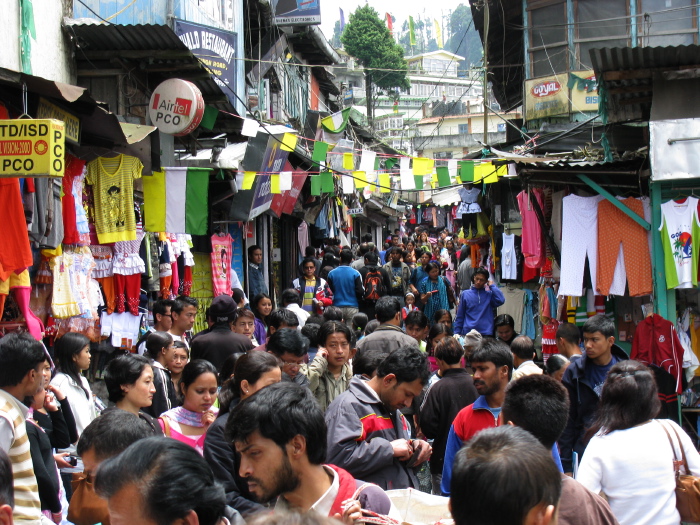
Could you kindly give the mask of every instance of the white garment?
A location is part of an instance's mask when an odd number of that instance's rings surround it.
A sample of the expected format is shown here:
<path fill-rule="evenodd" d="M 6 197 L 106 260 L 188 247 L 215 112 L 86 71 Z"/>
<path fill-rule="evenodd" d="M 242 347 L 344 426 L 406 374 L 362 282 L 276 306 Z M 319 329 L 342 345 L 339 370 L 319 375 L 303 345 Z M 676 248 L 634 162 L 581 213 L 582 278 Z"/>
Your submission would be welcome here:
<path fill-rule="evenodd" d="M 478 213 L 482 211 L 478 202 L 478 198 L 481 192 L 481 189 L 473 187 L 469 190 L 461 186 L 458 191 L 461 200 L 457 212 L 458 218 L 463 214 L 469 214 Z"/>
<path fill-rule="evenodd" d="M 525 292 L 521 289 L 506 286 L 500 289 L 503 294 L 505 299 L 505 303 L 497 308 L 497 315 L 508 314 L 512 316 L 514 320 L 514 331 L 520 333 L 522 329 L 522 323 L 524 311 L 524 306 Z"/>
<path fill-rule="evenodd" d="M 122 345 L 122 340 L 126 339 L 126 348 L 129 349 L 138 341 L 141 322 L 141 315 L 135 316 L 128 312 L 108 314 L 103 310 L 101 318 L 101 335 L 108 336 L 111 334 L 111 345 L 119 349 Z"/>
<path fill-rule="evenodd" d="M 553 239 L 560 251 L 562 250 L 562 201 L 566 193 L 565 189 L 552 194 L 552 211 L 551 222 L 553 235 Z"/>
<path fill-rule="evenodd" d="M 97 413 L 94 395 L 87 380 L 84 376 L 80 376 L 82 385 L 90 396 L 86 396 L 85 391 L 71 378 L 60 371 L 49 383 L 59 389 L 66 397 L 69 403 L 75 419 L 78 436 L 80 436 L 86 427 L 97 417 Z"/>
<path fill-rule="evenodd" d="M 301 330 L 304 326 L 307 320 L 310 316 L 310 313 L 304 310 L 297 304 L 288 304 L 285 308 L 293 312 L 297 316 L 299 323 L 298 330 Z"/>
<path fill-rule="evenodd" d="M 694 197 L 688 197 L 681 205 L 672 200 L 661 204 L 661 223 L 658 230 L 662 233 L 665 225 L 672 252 L 679 285 L 675 288 L 692 288 L 692 250 L 698 248 L 691 245 L 693 225 L 697 220 L 697 211 L 698 199 Z"/>
<path fill-rule="evenodd" d="M 597 269 L 598 219 L 597 204 L 605 198 L 599 195 L 591 197 L 580 197 L 576 195 L 570 195 L 562 199 L 562 236 L 561 275 L 559 295 L 580 297 L 583 293 L 583 280 L 586 256 L 588 256 L 589 266 L 592 284 L 597 282 Z"/>
<path fill-rule="evenodd" d="M 513 370 L 511 382 L 527 375 L 539 375 L 543 374 L 543 370 L 532 361 L 531 359 L 520 364 L 517 369 Z"/>
<path fill-rule="evenodd" d="M 501 262 L 502 266 L 501 271 L 501 278 L 506 279 L 513 280 L 517 279 L 517 264 L 515 248 L 514 234 L 509 234 L 503 233 L 502 235 L 503 243 L 501 255 Z"/>
<path fill-rule="evenodd" d="M 615 431 L 603 436 L 598 434 L 592 438 L 586 449 L 578 470 L 577 480 L 594 493 L 605 492 L 612 510 L 621 525 L 679 525 L 680 517 L 675 504 L 675 479 L 673 466 L 674 454 L 662 425 L 666 426 L 673 442 L 677 444 L 676 438 L 670 427 L 674 427 L 680 438 L 687 457 L 688 464 L 693 475 L 700 475 L 700 456 L 685 431 L 671 420 L 652 421 L 624 430 Z M 680 458 L 680 448 L 676 451 Z"/>

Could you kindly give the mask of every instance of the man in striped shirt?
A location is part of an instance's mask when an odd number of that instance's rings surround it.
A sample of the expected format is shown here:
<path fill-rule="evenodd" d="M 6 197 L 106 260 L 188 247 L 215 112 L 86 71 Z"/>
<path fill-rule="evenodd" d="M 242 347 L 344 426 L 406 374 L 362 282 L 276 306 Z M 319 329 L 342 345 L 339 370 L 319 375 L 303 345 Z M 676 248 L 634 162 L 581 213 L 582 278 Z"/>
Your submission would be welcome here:
<path fill-rule="evenodd" d="M 13 468 L 13 479 L 15 503 L 14 514 L 14 523 L 39 525 L 41 520 L 41 509 L 37 482 L 33 468 L 26 428 L 27 407 L 21 402 L 24 398 L 35 395 L 40 388 L 42 376 L 39 368 L 47 358 L 42 344 L 30 335 L 12 333 L 0 339 L 0 448 L 8 454 Z"/>

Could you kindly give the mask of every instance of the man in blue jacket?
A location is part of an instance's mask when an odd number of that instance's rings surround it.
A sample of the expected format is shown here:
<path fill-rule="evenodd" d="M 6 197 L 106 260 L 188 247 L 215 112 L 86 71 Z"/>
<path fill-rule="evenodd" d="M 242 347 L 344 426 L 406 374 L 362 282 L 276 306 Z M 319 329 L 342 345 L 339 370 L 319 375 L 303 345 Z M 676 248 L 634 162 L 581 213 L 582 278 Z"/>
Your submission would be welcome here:
<path fill-rule="evenodd" d="M 349 265 L 353 258 L 351 251 L 346 249 L 341 251 L 340 256 L 340 266 L 330 271 L 327 277 L 327 281 L 333 293 L 333 306 L 339 307 L 343 313 L 343 318 L 349 327 L 351 324 L 352 318 L 359 310 L 359 300 L 364 296 L 364 290 L 360 273 Z"/>
<path fill-rule="evenodd" d="M 505 303 L 505 299 L 499 288 L 489 280 L 489 274 L 484 268 L 478 268 L 472 276 L 472 285 L 470 289 L 464 290 L 461 294 L 454 326 L 454 332 L 463 336 L 473 329 L 477 330 L 483 336 L 494 336 L 494 310 Z"/>

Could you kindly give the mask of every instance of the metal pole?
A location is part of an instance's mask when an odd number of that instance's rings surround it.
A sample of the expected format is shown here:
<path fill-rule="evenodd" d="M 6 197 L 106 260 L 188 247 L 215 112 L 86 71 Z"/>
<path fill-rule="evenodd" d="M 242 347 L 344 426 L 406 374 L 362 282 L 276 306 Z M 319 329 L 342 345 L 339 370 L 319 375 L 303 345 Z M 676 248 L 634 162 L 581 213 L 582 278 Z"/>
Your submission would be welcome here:
<path fill-rule="evenodd" d="M 484 144 L 488 146 L 488 114 L 487 110 L 488 98 L 488 38 L 490 18 L 489 7 L 489 0 L 484 0 L 484 64 L 483 87 L 483 102 L 484 106 L 483 117 L 484 126 L 483 139 Z"/>

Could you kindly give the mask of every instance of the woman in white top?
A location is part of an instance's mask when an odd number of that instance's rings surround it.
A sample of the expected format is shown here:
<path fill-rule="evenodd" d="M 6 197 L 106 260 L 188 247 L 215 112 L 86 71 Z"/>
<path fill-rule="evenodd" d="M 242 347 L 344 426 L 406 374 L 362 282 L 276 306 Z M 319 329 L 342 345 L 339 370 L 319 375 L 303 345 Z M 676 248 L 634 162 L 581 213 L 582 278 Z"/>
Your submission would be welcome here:
<path fill-rule="evenodd" d="M 91 357 L 88 338 L 80 333 L 68 332 L 55 342 L 55 353 L 58 363 L 58 372 L 50 383 L 63 392 L 68 400 L 75 418 L 78 436 L 80 436 L 87 425 L 95 419 L 97 415 L 94 397 L 87 380 L 81 373 L 89 369 Z"/>
<path fill-rule="evenodd" d="M 654 376 L 648 368 L 636 361 L 621 361 L 611 368 L 603 387 L 598 417 L 589 431 L 592 437 L 585 451 L 578 471 L 577 480 L 594 493 L 604 492 L 612 510 L 621 525 L 679 525 L 680 517 L 676 508 L 674 463 L 674 452 L 665 429 L 670 434 L 679 458 L 681 445 L 685 451 L 692 475 L 700 475 L 700 456 L 687 434 L 672 420 L 654 420 L 660 408 Z"/>

